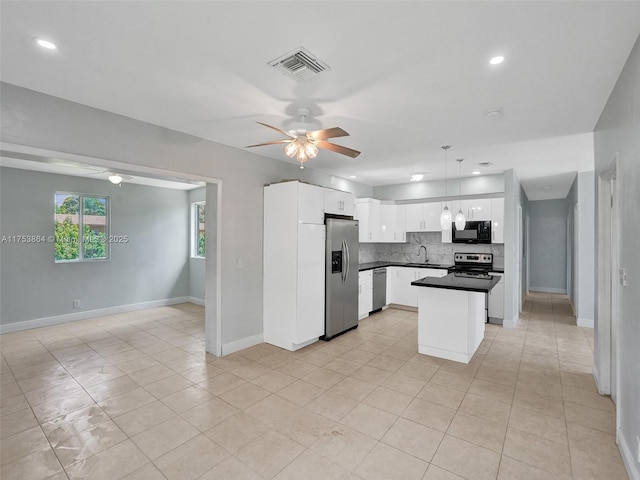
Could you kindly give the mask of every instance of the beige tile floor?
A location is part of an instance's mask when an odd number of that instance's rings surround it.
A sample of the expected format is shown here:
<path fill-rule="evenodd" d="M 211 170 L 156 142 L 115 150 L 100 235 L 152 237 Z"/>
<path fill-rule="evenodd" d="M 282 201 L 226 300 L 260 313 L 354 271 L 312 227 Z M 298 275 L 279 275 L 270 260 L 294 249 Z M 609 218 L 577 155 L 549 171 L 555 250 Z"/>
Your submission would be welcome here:
<path fill-rule="evenodd" d="M 528 297 L 518 328 L 509 331 L 489 324 L 484 342 L 468 366 L 417 354 L 417 314 L 392 308 L 361 321 L 359 328 L 327 343 L 321 341 L 293 354 L 265 343 L 219 359 L 204 353 L 202 308 L 186 304 L 1 335 L 0 476 L 3 480 L 54 479 L 319 479 L 371 480 L 528 479 L 628 479 L 615 443 L 615 407 L 609 398 L 598 395 L 591 375 L 593 331 L 576 327 L 566 296 L 537 294 Z"/>

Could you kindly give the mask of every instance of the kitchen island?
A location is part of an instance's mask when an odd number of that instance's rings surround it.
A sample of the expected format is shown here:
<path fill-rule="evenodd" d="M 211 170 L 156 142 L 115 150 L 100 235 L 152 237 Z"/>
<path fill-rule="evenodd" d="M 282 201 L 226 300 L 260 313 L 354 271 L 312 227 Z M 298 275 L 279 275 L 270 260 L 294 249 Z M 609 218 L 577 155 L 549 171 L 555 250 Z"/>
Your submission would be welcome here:
<path fill-rule="evenodd" d="M 443 277 L 426 277 L 415 281 L 410 284 L 422 288 L 418 288 L 418 349 L 419 353 L 464 363 L 469 363 L 483 339 L 487 312 L 486 311 L 488 293 L 500 280 L 498 276 L 486 275 L 471 277 L 457 273 L 450 273 Z"/>

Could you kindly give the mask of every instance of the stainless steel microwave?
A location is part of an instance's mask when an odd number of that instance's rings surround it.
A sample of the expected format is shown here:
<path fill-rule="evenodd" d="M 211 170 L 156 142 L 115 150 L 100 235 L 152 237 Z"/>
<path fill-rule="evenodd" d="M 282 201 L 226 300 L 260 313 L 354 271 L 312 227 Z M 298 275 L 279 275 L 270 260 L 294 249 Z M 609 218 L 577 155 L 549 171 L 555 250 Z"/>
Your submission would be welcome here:
<path fill-rule="evenodd" d="M 459 243 L 484 244 L 491 244 L 491 221 L 487 220 L 488 221 L 467 221 L 464 230 L 457 230 L 454 222 L 452 226 L 452 243 Z"/>

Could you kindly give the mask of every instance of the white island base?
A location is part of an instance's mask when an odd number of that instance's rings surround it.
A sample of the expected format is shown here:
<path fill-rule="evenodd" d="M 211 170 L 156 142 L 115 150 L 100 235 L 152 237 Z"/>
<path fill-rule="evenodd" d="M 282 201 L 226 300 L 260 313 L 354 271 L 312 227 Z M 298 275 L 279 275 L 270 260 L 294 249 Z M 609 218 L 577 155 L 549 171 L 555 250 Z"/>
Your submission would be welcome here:
<path fill-rule="evenodd" d="M 486 311 L 485 307 L 486 293 L 451 289 L 420 287 L 418 291 L 418 349 L 419 353 L 464 363 L 469 363 L 484 337 Z"/>

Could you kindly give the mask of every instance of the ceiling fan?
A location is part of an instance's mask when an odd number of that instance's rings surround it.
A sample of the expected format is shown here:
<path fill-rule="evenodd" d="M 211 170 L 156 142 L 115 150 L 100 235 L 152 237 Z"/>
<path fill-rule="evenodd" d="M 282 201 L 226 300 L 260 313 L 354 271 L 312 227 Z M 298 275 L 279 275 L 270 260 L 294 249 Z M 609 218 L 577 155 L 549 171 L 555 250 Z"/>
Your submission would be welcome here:
<path fill-rule="evenodd" d="M 291 158 L 295 157 L 300 164 L 302 170 L 306 161 L 317 156 L 319 148 L 326 149 L 355 159 L 361 152 L 350 148 L 328 142 L 327 139 L 331 138 L 349 136 L 346 131 L 338 127 L 313 131 L 308 131 L 303 128 L 288 131 L 260 122 L 256 122 L 262 125 L 272 129 L 288 137 L 287 139 L 278 140 L 247 146 L 246 148 L 278 144 L 285 144 L 284 148 L 285 154 Z M 297 111 L 303 124 L 306 117 L 310 115 L 310 109 L 301 106 Z"/>

